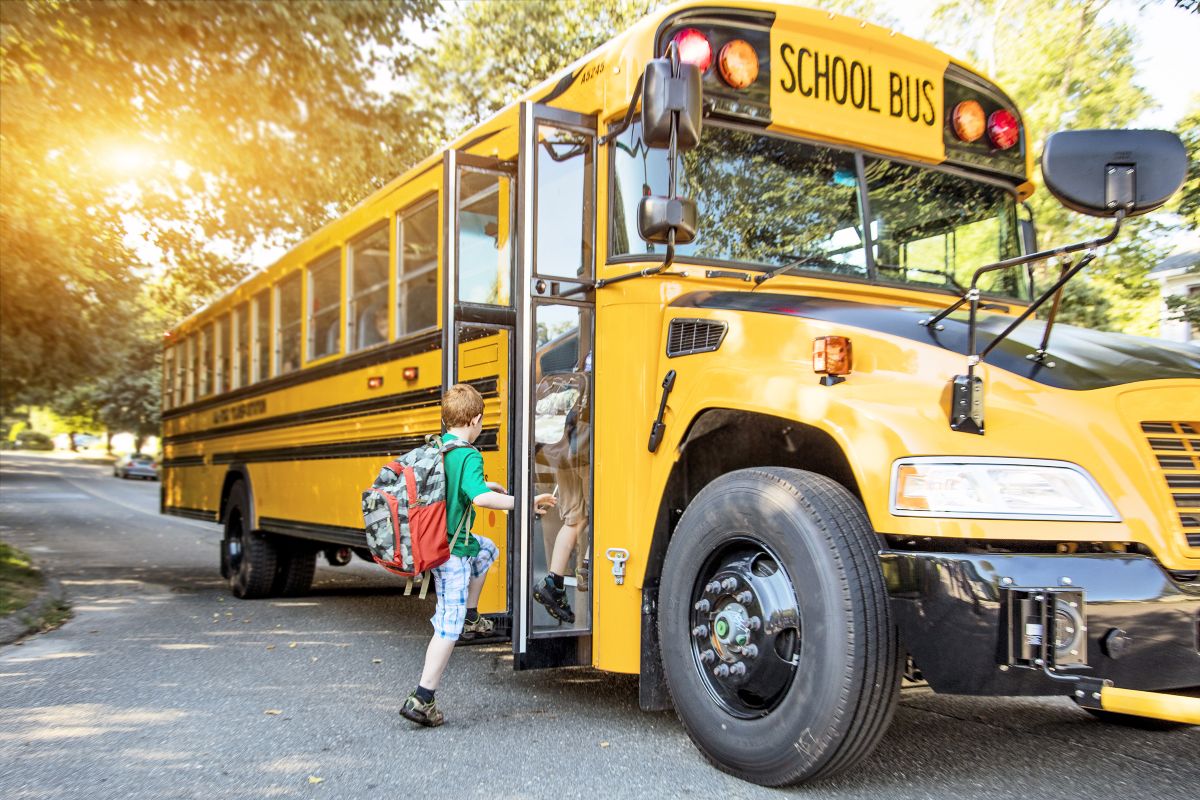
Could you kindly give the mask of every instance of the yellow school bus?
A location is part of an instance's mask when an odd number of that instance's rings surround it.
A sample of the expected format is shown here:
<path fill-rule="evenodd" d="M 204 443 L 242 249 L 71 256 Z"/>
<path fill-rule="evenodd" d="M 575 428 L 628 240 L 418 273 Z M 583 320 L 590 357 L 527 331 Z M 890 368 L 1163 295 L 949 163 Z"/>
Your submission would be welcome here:
<path fill-rule="evenodd" d="M 511 639 L 516 669 L 580 665 L 639 675 L 643 708 L 674 708 L 698 747 L 717 767 L 759 784 L 782 785 L 845 770 L 868 754 L 886 731 L 904 673 L 951 694 L 1065 695 L 1112 723 L 1144 718 L 1200 724 L 1197 702 L 1178 690 L 1200 686 L 1200 365 L 1195 349 L 1053 324 L 1061 287 L 1118 235 L 1122 218 L 1159 206 L 1182 181 L 1182 146 L 1166 132 L 1068 132 L 1051 137 L 1043 160 L 1045 184 L 1072 209 L 1114 219 L 1109 236 L 1039 252 L 1020 203 L 1035 190 L 1028 131 L 1011 99 L 976 70 L 922 43 L 857 20 L 775 2 L 678 3 L 646 18 L 414 167 L 174 329 L 165 348 L 163 512 L 222 522 L 221 571 L 239 598 L 304 593 L 319 555 L 338 566 L 366 547 L 358 498 L 383 463 L 440 431 L 439 394 L 452 383 L 472 383 L 486 399 L 481 449 L 488 474 L 519 498 L 514 513 L 483 512 L 476 528 L 501 548 L 480 606 Z M 567 594 L 575 621 L 555 620 L 531 594 L 568 534 Z M 532 515 L 531 497 L 552 490 L 575 514 Z M 1052 256 L 1062 271 L 1036 287 L 1029 263 Z"/>

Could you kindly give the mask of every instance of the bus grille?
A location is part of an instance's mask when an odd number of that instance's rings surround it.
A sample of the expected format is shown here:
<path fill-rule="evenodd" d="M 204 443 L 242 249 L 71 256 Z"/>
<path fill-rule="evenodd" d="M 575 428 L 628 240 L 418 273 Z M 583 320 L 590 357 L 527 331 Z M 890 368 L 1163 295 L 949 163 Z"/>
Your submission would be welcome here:
<path fill-rule="evenodd" d="M 1168 487 L 1176 508 L 1180 525 L 1189 547 L 1200 549 L 1200 422 L 1142 422 L 1141 426 Z"/>
<path fill-rule="evenodd" d="M 666 355 L 672 357 L 714 351 L 719 348 L 727 329 L 727 323 L 720 321 L 675 318 L 671 320 L 669 328 Z"/>

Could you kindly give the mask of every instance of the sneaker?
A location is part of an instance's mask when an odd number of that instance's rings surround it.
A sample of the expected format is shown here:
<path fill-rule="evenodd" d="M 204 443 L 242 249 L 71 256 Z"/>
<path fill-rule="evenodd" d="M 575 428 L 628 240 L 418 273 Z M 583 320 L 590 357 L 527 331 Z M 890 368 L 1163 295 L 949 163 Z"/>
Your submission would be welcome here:
<path fill-rule="evenodd" d="M 415 723 L 428 727 L 436 727 L 444 724 L 444 716 L 436 706 L 436 699 L 426 703 L 420 701 L 414 692 L 406 698 L 399 712 L 404 717 Z"/>
<path fill-rule="evenodd" d="M 495 626 L 492 619 L 480 615 L 474 622 L 465 620 L 460 639 L 469 640 L 486 637 L 492 634 Z"/>
<path fill-rule="evenodd" d="M 545 607 L 549 614 L 557 620 L 571 624 L 575 623 L 575 616 L 568 603 L 565 590 L 556 588 L 548 576 L 534 586 L 533 595 L 534 599 Z"/>
<path fill-rule="evenodd" d="M 577 591 L 585 592 L 589 591 L 590 567 L 588 559 L 583 559 L 575 571 L 576 585 Z"/>

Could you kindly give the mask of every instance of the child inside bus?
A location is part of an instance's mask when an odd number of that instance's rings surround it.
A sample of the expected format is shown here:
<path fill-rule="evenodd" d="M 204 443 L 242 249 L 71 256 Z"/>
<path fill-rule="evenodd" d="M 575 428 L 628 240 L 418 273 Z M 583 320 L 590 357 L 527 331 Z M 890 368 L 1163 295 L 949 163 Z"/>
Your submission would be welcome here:
<path fill-rule="evenodd" d="M 473 505 L 507 512 L 514 508 L 515 500 L 500 484 L 486 481 L 481 454 L 472 447 L 459 447 L 445 454 L 448 526 L 456 529 L 465 520 L 467 535 L 456 541 L 449 560 L 432 571 L 438 604 L 430 621 L 435 631 L 426 651 L 423 669 L 417 688 L 405 699 L 399 714 L 414 722 L 429 727 L 443 725 L 444 716 L 436 704 L 435 694 L 456 642 L 464 634 L 469 637 L 487 636 L 493 629 L 492 621 L 478 614 L 478 603 L 488 570 L 498 554 L 496 546 L 488 538 L 470 533 L 474 517 Z M 465 384 L 455 384 L 442 397 L 443 442 L 456 438 L 474 442 L 481 433 L 484 402 L 476 388 Z M 535 514 L 540 516 L 557 501 L 549 493 L 535 497 Z"/>

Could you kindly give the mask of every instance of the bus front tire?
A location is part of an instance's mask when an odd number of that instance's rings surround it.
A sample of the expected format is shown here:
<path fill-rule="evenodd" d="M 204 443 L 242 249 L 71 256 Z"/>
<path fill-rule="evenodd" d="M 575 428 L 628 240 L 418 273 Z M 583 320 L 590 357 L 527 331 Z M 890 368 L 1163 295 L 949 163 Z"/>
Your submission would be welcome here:
<path fill-rule="evenodd" d="M 739 470 L 722 476 L 704 488 L 688 506 L 670 541 L 659 589 L 660 645 L 665 673 L 677 713 L 693 742 L 715 766 L 744 780 L 774 787 L 827 776 L 856 764 L 875 748 L 889 725 L 896 704 L 902 664 L 897 633 L 890 617 L 889 601 L 878 560 L 878 541 L 859 501 L 839 484 L 815 473 L 775 467 Z"/>
<path fill-rule="evenodd" d="M 239 481 L 231 489 L 226 513 L 225 534 L 222 544 L 223 573 L 227 573 L 232 594 L 241 599 L 256 599 L 270 597 L 276 577 L 278 552 L 274 542 L 263 533 L 248 529 L 249 511 L 249 501 L 245 484 Z"/>

